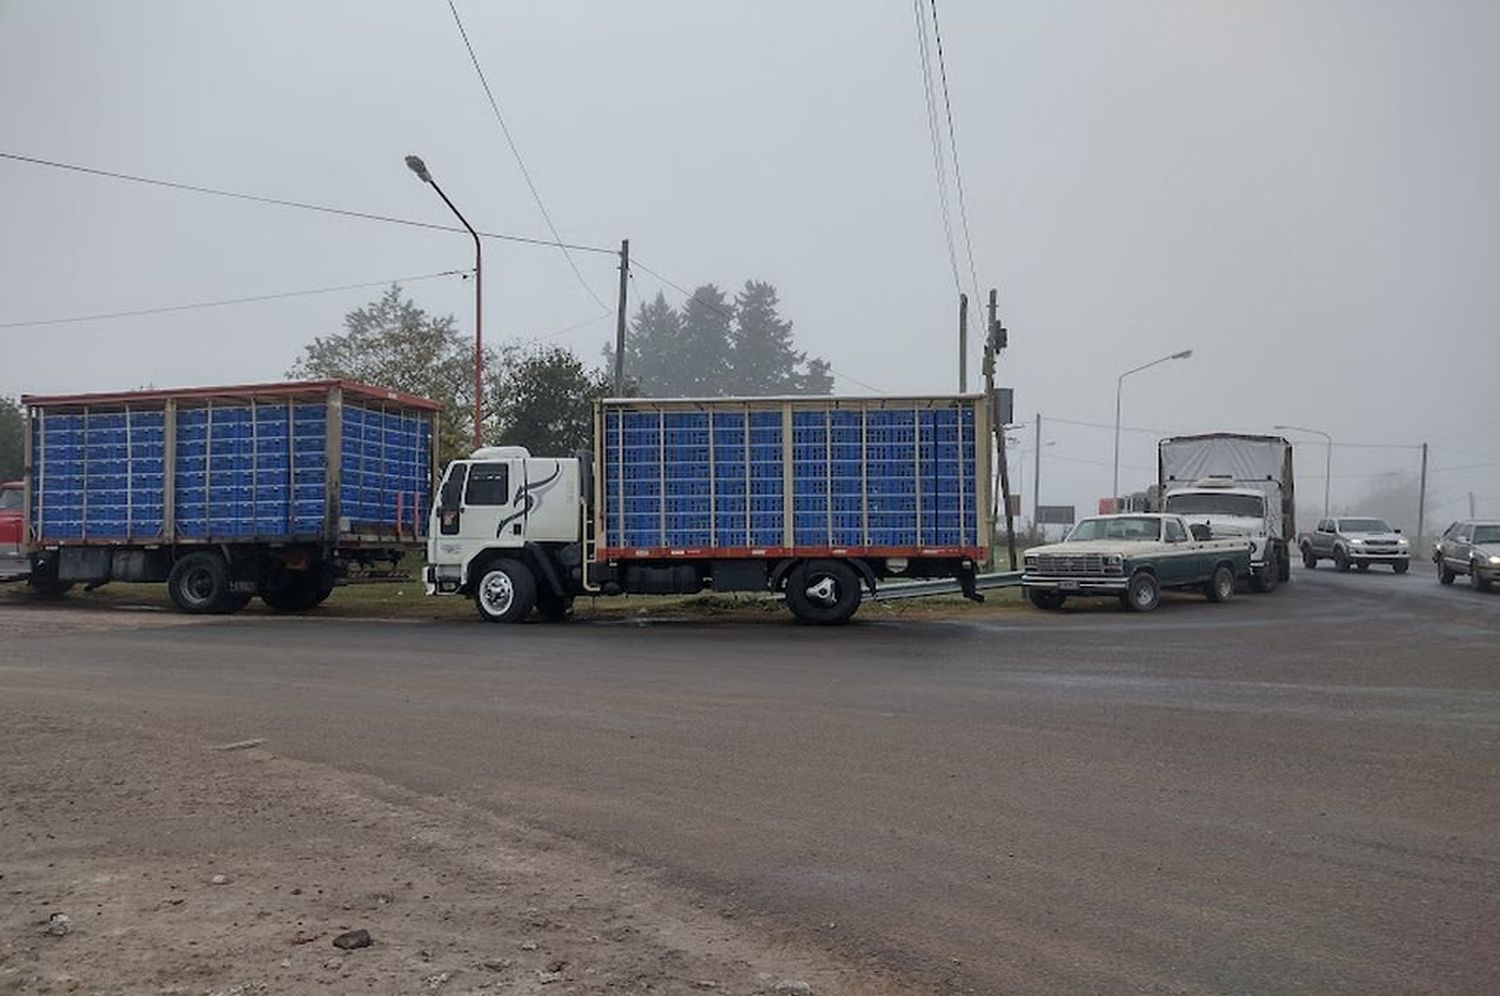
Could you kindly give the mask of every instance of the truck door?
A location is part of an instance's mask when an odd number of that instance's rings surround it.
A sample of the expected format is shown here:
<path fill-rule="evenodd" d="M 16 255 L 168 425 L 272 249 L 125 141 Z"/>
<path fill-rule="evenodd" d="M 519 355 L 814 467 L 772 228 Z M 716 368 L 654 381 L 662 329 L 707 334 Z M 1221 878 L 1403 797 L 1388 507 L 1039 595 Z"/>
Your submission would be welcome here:
<path fill-rule="evenodd" d="M 529 515 L 533 503 L 528 492 L 526 460 L 521 459 L 478 461 L 471 464 L 464 499 L 463 513 L 465 520 L 463 535 L 488 540 L 502 546 L 522 546 L 529 538 Z"/>

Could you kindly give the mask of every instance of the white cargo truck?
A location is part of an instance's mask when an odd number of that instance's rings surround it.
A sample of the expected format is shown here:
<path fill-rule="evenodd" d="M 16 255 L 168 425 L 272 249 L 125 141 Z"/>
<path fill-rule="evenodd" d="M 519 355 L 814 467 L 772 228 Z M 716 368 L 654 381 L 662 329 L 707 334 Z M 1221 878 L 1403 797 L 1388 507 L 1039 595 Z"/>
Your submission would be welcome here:
<path fill-rule="evenodd" d="M 1164 439 L 1159 444 L 1158 490 L 1162 511 L 1183 516 L 1189 523 L 1207 525 L 1215 538 L 1246 536 L 1252 543 L 1250 584 L 1253 590 L 1267 593 L 1290 578 L 1289 544 L 1295 536 L 1292 445 L 1282 437 L 1213 433 Z"/>

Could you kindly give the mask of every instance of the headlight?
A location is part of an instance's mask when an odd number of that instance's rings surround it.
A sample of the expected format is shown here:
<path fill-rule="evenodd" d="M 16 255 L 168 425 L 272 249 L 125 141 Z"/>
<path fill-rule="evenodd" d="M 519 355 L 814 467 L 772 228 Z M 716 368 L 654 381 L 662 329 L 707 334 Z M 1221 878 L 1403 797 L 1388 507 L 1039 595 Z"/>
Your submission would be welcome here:
<path fill-rule="evenodd" d="M 1406 538 L 1402 538 L 1397 541 L 1398 548 L 1409 548 L 1409 542 Z"/>
<path fill-rule="evenodd" d="M 1117 566 L 1123 564 L 1123 555 L 1117 554 L 1106 556 L 1106 564 Z"/>
<path fill-rule="evenodd" d="M 1491 556 L 1488 558 L 1490 564 L 1495 565 L 1500 565 L 1500 556 Z"/>
<path fill-rule="evenodd" d="M 1348 542 L 1352 545 L 1363 545 L 1365 541 L 1360 538 L 1350 538 Z"/>

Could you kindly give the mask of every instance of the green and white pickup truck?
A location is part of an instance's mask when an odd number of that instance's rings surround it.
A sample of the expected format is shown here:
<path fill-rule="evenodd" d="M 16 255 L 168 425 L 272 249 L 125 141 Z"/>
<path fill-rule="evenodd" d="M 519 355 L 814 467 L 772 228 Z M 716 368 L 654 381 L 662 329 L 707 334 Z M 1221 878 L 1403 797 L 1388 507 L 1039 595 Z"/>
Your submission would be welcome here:
<path fill-rule="evenodd" d="M 1126 609 L 1145 613 L 1157 608 L 1163 589 L 1191 589 L 1203 592 L 1211 602 L 1223 602 L 1233 597 L 1237 580 L 1250 577 L 1251 543 L 1244 537 L 1212 539 L 1206 526 L 1190 526 L 1179 516 L 1170 514 L 1131 514 L 1087 517 L 1077 523 L 1063 542 L 1029 549 L 1025 552 L 1023 582 L 1028 599 L 1040 609 L 1059 610 L 1070 596 L 1109 596 L 1118 598 Z"/>

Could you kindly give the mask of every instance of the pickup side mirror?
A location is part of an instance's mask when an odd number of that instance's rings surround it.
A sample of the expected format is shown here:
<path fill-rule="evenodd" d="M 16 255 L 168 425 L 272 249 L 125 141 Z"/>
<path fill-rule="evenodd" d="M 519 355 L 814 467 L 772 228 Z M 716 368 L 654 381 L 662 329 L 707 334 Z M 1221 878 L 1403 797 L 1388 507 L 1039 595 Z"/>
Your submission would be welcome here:
<path fill-rule="evenodd" d="M 1399 534 L 1403 531 L 1399 528 L 1394 528 L 1393 531 L 1394 533 Z"/>
<path fill-rule="evenodd" d="M 1199 523 L 1194 523 L 1189 526 L 1190 533 L 1195 541 L 1206 541 L 1212 539 L 1212 533 L 1210 528 L 1207 524 Z"/>

